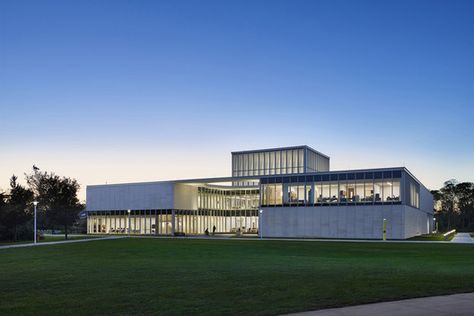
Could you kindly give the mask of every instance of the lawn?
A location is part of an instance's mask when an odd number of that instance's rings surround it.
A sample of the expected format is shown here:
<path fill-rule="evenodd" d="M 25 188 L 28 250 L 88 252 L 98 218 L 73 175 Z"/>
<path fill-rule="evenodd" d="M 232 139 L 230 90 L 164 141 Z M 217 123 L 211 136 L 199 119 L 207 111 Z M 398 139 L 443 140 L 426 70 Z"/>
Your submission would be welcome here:
<path fill-rule="evenodd" d="M 0 315 L 7 315 L 146 315 L 269 315 L 323 308 L 423 296 L 474 291 L 474 246 L 462 244 L 357 243 L 343 242 L 228 240 L 125 238 L 120 239 L 24 248 L 0 250 Z"/>

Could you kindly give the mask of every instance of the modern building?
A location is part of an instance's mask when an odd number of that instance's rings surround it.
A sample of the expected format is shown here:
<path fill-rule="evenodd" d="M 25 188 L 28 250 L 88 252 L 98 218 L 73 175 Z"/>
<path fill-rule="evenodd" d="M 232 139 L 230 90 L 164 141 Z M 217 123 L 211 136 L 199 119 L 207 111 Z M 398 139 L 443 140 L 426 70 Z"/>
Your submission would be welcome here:
<path fill-rule="evenodd" d="M 94 185 L 87 186 L 88 233 L 93 234 L 188 235 L 200 235 L 206 232 L 212 233 L 215 226 L 215 233 L 258 234 L 263 237 L 382 239 L 385 231 L 387 239 L 403 239 L 433 231 L 433 196 L 405 167 L 338 171 L 330 171 L 330 158 L 307 146 L 291 147 L 232 152 L 232 176 L 228 177 L 120 184 Z"/>

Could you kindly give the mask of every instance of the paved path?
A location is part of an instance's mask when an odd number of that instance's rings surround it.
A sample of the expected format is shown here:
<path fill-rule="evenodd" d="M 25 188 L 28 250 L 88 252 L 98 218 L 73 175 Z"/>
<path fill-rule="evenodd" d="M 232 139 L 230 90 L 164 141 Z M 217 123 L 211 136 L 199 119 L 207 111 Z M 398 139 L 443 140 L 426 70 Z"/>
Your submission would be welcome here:
<path fill-rule="evenodd" d="M 451 241 L 451 242 L 456 243 L 474 243 L 474 239 L 471 237 L 469 233 L 457 233 Z M 474 310 L 473 313 L 474 315 Z"/>
<path fill-rule="evenodd" d="M 302 313 L 288 314 L 292 316 L 368 316 L 377 315 L 392 316 L 396 315 L 413 316 L 470 316 L 474 314 L 474 293 L 459 294 L 444 296 L 437 296 L 396 301 L 362 305 L 305 312 Z"/>
<path fill-rule="evenodd" d="M 45 242 L 40 242 L 36 244 L 32 243 L 14 244 L 2 246 L 0 246 L 0 251 L 1 249 L 16 248 L 25 247 L 40 246 L 53 245 L 58 244 L 73 243 L 84 242 L 100 240 L 106 240 L 115 239 L 126 238 L 126 236 L 114 236 L 110 237 L 105 237 L 89 238 L 70 240 L 57 241 Z"/>

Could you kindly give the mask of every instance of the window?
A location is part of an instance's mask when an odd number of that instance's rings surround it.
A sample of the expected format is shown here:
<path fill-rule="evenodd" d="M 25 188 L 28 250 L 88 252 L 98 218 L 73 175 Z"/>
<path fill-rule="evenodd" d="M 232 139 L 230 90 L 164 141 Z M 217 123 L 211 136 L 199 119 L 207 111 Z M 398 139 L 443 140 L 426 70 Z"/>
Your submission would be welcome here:
<path fill-rule="evenodd" d="M 365 202 L 372 203 L 374 200 L 374 193 L 373 180 L 365 180 L 364 191 L 365 189 L 365 196 L 363 200 L 361 200 Z"/>
<path fill-rule="evenodd" d="M 314 190 L 315 202 L 318 203 L 322 203 L 322 191 L 321 182 L 315 182 L 314 185 Z"/>
<path fill-rule="evenodd" d="M 354 180 L 349 180 L 347 184 L 347 198 L 348 202 L 355 202 L 355 184 Z"/>
<path fill-rule="evenodd" d="M 275 205 L 282 205 L 283 203 L 282 199 L 283 197 L 282 184 L 276 184 L 275 187 Z"/>
<path fill-rule="evenodd" d="M 338 197 L 339 193 L 338 184 L 337 182 L 334 182 L 330 183 L 330 202 L 333 203 L 337 203 L 338 201 Z"/>
<path fill-rule="evenodd" d="M 341 181 L 339 184 L 339 199 L 340 203 L 346 203 L 347 201 L 347 185 L 346 181 Z"/>
<path fill-rule="evenodd" d="M 392 193 L 392 197 L 393 201 L 400 201 L 400 180 L 398 179 L 394 179 L 393 182 Z"/>
<path fill-rule="evenodd" d="M 356 183 L 354 201 L 356 202 L 360 202 L 365 200 L 365 194 L 364 185 L 364 181 L 358 180 Z"/>
<path fill-rule="evenodd" d="M 414 207 L 419 208 L 419 190 L 417 186 L 414 183 L 410 182 L 410 205 Z"/>
<path fill-rule="evenodd" d="M 384 179 L 383 186 L 383 201 L 391 201 L 392 199 L 392 180 L 390 179 Z"/>
<path fill-rule="evenodd" d="M 374 201 L 377 202 L 381 202 L 382 200 L 382 192 L 383 182 L 379 180 L 378 180 L 374 182 Z"/>
<path fill-rule="evenodd" d="M 245 154 L 243 156 L 243 176 L 247 176 L 248 174 L 248 156 L 249 155 Z"/>
<path fill-rule="evenodd" d="M 298 201 L 298 194 L 297 187 L 296 185 L 292 185 L 290 186 L 289 187 L 289 198 L 290 204 L 295 205 Z"/>
<path fill-rule="evenodd" d="M 270 158 L 270 154 L 269 152 L 265 152 L 265 175 L 268 175 L 269 173 L 269 166 Z"/>
<path fill-rule="evenodd" d="M 275 174 L 280 174 L 280 167 L 281 169 L 280 165 L 280 161 L 281 153 L 282 152 L 278 151 L 275 154 L 275 160 L 276 158 L 275 165 Z"/>
<path fill-rule="evenodd" d="M 298 200 L 300 205 L 305 205 L 307 197 L 306 196 L 305 187 L 304 183 L 298 185 Z"/>
<path fill-rule="evenodd" d="M 313 184 L 311 183 L 307 183 L 306 186 L 306 192 L 305 190 L 306 196 L 306 205 L 313 205 L 314 203 L 314 191 Z"/>
<path fill-rule="evenodd" d="M 254 170 L 253 161 L 253 154 L 249 154 L 248 157 L 248 171 L 249 169 L 248 175 L 254 175 L 254 171 L 252 170 Z"/>
<path fill-rule="evenodd" d="M 271 175 L 275 174 L 275 152 L 270 152 L 269 155 L 269 172 L 270 170 L 269 174 Z"/>
<path fill-rule="evenodd" d="M 290 200 L 290 187 L 288 183 L 284 183 L 283 186 L 283 205 L 288 205 Z"/>
<path fill-rule="evenodd" d="M 299 160 L 298 167 L 298 171 L 299 173 L 303 173 L 304 171 L 304 150 L 302 149 L 300 149 L 298 153 L 298 162 Z"/>
<path fill-rule="evenodd" d="M 293 156 L 292 169 L 292 173 L 297 173 L 298 171 L 298 151 L 296 150 L 292 150 Z"/>
<path fill-rule="evenodd" d="M 293 161 L 292 156 L 292 152 L 293 151 L 289 150 L 287 152 L 287 173 L 291 173 L 293 172 L 292 169 Z"/>
<path fill-rule="evenodd" d="M 322 202 L 325 203 L 329 203 L 331 198 L 330 191 L 330 184 L 326 182 L 323 182 L 322 185 Z"/>

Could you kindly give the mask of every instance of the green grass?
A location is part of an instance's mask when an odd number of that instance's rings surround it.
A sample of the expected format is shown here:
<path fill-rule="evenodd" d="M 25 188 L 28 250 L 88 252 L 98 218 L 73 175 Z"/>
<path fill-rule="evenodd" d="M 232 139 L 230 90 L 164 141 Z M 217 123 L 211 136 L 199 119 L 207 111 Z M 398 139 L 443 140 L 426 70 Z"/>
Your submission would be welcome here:
<path fill-rule="evenodd" d="M 128 238 L 123 239 L 0 250 L 0 315 L 151 315 L 269 315 L 340 306 L 424 296 L 474 291 L 474 246 L 462 244 L 359 243 L 342 242 L 176 239 Z"/>
<path fill-rule="evenodd" d="M 434 234 L 426 234 L 413 237 L 412 237 L 407 240 L 420 241 L 449 241 L 453 239 L 455 235 L 456 234 L 451 234 L 446 237 L 446 240 L 445 238 L 443 234 L 444 233 L 438 233 Z"/>

